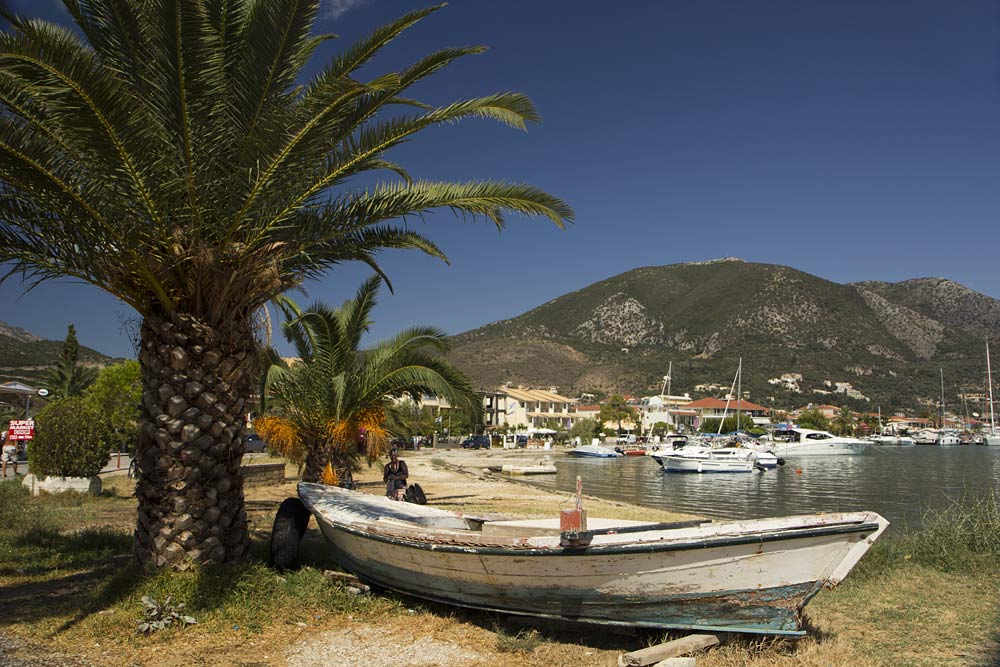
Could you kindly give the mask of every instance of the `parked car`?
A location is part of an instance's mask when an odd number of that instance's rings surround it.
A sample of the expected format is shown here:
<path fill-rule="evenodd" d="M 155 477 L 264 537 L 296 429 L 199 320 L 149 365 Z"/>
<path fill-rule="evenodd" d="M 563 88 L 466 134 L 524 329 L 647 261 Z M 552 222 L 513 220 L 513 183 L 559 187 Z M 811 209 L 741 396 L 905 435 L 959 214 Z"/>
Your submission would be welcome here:
<path fill-rule="evenodd" d="M 464 449 L 487 449 L 491 448 L 491 441 L 488 435 L 474 435 L 464 440 L 461 445 Z"/>
<path fill-rule="evenodd" d="M 260 436 L 255 433 L 248 433 L 244 439 L 244 453 L 259 453 L 267 451 L 267 446 L 264 440 Z"/>

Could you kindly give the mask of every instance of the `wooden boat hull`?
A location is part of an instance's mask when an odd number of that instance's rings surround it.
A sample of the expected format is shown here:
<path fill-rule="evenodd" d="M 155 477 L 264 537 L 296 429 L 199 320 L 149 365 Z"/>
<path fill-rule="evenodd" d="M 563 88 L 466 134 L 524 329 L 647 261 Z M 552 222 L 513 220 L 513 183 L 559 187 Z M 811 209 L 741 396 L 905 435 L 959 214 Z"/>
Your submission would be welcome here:
<path fill-rule="evenodd" d="M 374 585 L 414 596 L 455 605 L 515 614 L 638 627 L 703 629 L 773 634 L 799 634 L 800 609 L 824 586 L 838 583 L 888 524 L 874 512 L 750 521 L 657 531 L 636 538 L 615 534 L 594 537 L 589 545 L 561 546 L 558 536 L 491 542 L 450 530 L 445 536 L 432 529 L 383 530 L 363 523 L 341 520 L 324 506 L 323 493 L 300 484 L 300 496 L 317 519 L 338 563 Z"/>

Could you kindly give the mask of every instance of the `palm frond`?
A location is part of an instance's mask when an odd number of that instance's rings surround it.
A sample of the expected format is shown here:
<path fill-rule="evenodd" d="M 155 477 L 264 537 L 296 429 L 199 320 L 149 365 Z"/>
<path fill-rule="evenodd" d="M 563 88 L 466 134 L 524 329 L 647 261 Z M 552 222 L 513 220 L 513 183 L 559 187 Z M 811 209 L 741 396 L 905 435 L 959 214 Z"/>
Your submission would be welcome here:
<path fill-rule="evenodd" d="M 363 262 L 393 288 L 378 259 L 384 248 L 416 249 L 447 261 L 437 244 L 407 228 L 407 218 L 439 207 L 501 225 L 511 212 L 546 216 L 561 226 L 573 218 L 568 205 L 534 188 L 500 183 L 437 184 L 415 179 L 387 154 L 425 129 L 469 118 L 488 118 L 520 129 L 539 118 L 528 98 L 517 93 L 501 93 L 432 107 L 413 97 L 412 88 L 454 62 L 483 51 L 478 46 L 440 49 L 396 71 L 361 76 L 360 71 L 389 43 L 440 6 L 412 11 L 346 49 L 303 87 L 296 86 L 305 64 L 329 36 L 311 34 L 320 0 L 64 0 L 80 33 L 43 21 L 12 17 L 13 28 L 0 36 L 0 262 L 10 262 L 6 275 L 21 275 L 30 285 L 61 275 L 77 277 L 125 300 L 144 315 L 186 312 L 218 326 L 248 318 L 266 301 L 344 262 Z M 352 181 L 386 169 L 402 180 L 361 191 Z"/>

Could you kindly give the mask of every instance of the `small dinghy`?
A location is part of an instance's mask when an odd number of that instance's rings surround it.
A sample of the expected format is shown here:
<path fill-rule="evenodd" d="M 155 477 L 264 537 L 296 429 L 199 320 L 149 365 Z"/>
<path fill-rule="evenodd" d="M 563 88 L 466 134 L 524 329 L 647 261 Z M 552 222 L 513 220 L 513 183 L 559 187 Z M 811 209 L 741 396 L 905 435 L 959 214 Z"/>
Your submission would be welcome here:
<path fill-rule="evenodd" d="M 589 519 L 578 508 L 575 518 L 563 516 L 549 520 L 489 520 L 328 486 L 300 483 L 297 499 L 285 500 L 275 524 L 275 535 L 294 535 L 278 528 L 286 503 L 297 512 L 283 526 L 295 525 L 300 536 L 310 513 L 315 517 L 339 564 L 370 584 L 421 598 L 461 606 L 513 614 L 636 627 L 673 628 L 792 635 L 800 634 L 800 611 L 819 590 L 839 584 L 889 524 L 874 512 L 853 512 L 717 523 L 699 520 L 674 523 Z M 285 547 L 272 539 L 272 554 Z"/>
<path fill-rule="evenodd" d="M 592 444 L 588 445 L 582 445 L 574 448 L 567 451 L 567 454 L 583 457 L 608 458 L 615 458 L 623 456 L 623 454 L 608 447 L 598 444 Z"/>

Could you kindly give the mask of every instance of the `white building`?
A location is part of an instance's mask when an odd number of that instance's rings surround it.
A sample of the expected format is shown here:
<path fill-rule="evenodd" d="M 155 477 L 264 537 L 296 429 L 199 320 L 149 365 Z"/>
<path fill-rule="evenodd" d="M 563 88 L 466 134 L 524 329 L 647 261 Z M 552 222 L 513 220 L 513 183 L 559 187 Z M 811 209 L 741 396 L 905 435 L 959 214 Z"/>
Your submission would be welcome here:
<path fill-rule="evenodd" d="M 659 395 L 642 397 L 636 406 L 640 414 L 643 431 L 647 432 L 660 422 L 668 424 L 675 429 L 681 424 L 690 425 L 695 413 L 682 407 L 688 404 L 692 401 L 689 393 L 682 395 Z"/>
<path fill-rule="evenodd" d="M 496 427 L 523 425 L 529 429 L 542 427 L 551 420 L 555 420 L 561 428 L 569 429 L 575 420 L 581 418 L 575 411 L 576 399 L 571 399 L 557 394 L 554 388 L 547 390 L 505 387 L 489 395 L 495 402 Z"/>

